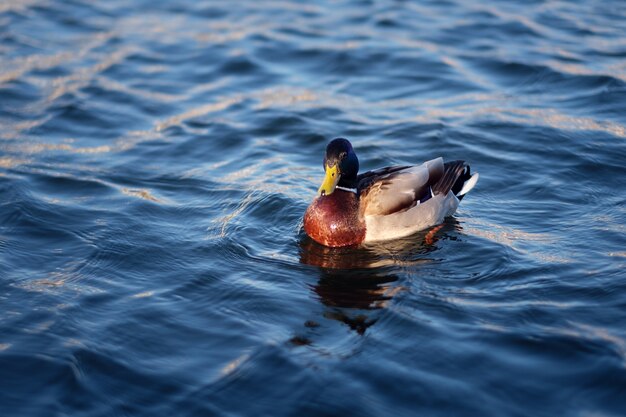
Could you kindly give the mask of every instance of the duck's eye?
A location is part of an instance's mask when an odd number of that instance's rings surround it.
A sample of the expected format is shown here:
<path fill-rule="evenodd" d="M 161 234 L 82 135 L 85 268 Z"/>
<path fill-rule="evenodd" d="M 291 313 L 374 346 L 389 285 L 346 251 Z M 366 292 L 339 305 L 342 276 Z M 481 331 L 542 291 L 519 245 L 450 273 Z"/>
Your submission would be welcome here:
<path fill-rule="evenodd" d="M 334 177 L 335 175 L 335 173 L 332 173 L 331 176 Z"/>

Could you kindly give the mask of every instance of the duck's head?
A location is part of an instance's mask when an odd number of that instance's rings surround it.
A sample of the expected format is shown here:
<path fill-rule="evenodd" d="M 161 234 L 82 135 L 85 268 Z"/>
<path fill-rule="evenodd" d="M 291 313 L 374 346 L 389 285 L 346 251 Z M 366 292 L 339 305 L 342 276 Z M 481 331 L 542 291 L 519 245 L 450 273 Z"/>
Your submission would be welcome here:
<path fill-rule="evenodd" d="M 337 185 L 348 188 L 356 188 L 356 183 L 357 175 L 359 168 L 359 162 L 350 142 L 346 139 L 342 138 L 335 138 L 327 146 L 323 164 L 324 164 L 325 176 L 324 180 L 318 191 L 321 196 L 333 194 Z"/>

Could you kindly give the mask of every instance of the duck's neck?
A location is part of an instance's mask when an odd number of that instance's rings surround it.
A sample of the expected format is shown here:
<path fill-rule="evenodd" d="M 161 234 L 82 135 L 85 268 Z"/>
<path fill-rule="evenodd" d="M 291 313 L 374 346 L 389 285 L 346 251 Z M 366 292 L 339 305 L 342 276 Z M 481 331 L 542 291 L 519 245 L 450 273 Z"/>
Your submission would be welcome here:
<path fill-rule="evenodd" d="M 358 194 L 356 177 L 353 178 L 347 177 L 342 176 L 336 188 L 343 191 L 350 192 L 356 194 Z"/>
<path fill-rule="evenodd" d="M 337 185 L 338 188 L 342 189 L 348 189 L 352 190 L 352 189 L 356 190 L 357 186 L 357 181 L 356 177 L 348 177 L 342 176 L 339 181 Z"/>

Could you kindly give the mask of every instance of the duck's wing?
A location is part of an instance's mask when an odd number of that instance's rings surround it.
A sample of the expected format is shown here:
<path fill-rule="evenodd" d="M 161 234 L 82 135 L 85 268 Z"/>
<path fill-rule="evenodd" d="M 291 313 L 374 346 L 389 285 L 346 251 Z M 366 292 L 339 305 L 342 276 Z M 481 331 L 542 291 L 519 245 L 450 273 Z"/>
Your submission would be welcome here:
<path fill-rule="evenodd" d="M 366 227 L 364 242 L 369 242 L 399 238 L 433 226 L 442 223 L 445 217 L 452 215 L 456 210 L 462 197 L 475 186 L 478 179 L 478 173 L 470 174 L 469 166 L 464 161 L 454 161 L 443 164 L 443 160 L 439 158 L 416 167 L 399 170 L 372 181 L 368 188 L 363 190 L 360 202 Z"/>
<path fill-rule="evenodd" d="M 445 167 L 442 158 L 437 158 L 418 166 L 402 166 L 390 167 L 364 173 L 357 178 L 357 186 L 360 196 L 360 203 L 363 215 L 369 216 L 378 215 L 388 215 L 409 209 L 431 198 L 434 192 L 447 192 L 451 189 L 445 190 L 447 185 L 443 184 L 440 188 L 436 188 L 442 178 L 445 178 Z"/>

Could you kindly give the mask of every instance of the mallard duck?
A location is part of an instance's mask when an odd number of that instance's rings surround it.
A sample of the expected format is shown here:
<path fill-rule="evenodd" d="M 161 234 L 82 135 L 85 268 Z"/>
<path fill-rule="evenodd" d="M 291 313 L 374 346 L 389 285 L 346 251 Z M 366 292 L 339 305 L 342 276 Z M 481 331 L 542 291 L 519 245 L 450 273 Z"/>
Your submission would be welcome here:
<path fill-rule="evenodd" d="M 460 160 L 444 163 L 440 157 L 415 166 L 393 166 L 358 174 L 359 161 L 351 144 L 346 138 L 336 138 L 327 145 L 324 161 L 325 178 L 315 198 L 306 210 L 304 217 L 304 230 L 315 241 L 325 246 L 336 247 L 400 238 L 442 223 L 444 218 L 454 213 L 464 195 L 474 187 L 479 177 L 478 173 L 471 174 L 469 165 Z"/>

